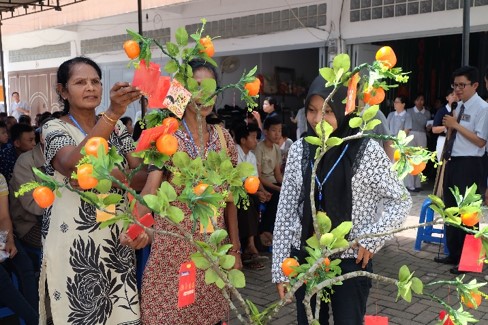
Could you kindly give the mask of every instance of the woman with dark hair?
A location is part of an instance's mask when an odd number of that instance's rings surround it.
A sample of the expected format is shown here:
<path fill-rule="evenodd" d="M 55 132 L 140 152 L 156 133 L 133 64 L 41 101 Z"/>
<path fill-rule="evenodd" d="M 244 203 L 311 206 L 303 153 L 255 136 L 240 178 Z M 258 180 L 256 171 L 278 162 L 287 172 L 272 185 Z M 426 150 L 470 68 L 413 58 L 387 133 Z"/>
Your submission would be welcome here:
<path fill-rule="evenodd" d="M 148 236 L 144 233 L 133 241 L 127 240 L 122 223 L 116 223 L 100 230 L 96 207 L 81 199 L 80 195 L 65 188 L 59 188 L 61 193 L 44 215 L 42 234 L 44 247 L 40 280 L 40 324 L 45 324 L 50 315 L 54 324 L 140 324 L 139 296 L 137 291 L 134 261 L 134 249 L 147 245 Z M 124 125 L 119 120 L 126 111 L 128 105 L 141 97 L 141 92 L 126 82 L 118 82 L 110 89 L 110 107 L 98 118 L 95 109 L 100 105 L 102 95 L 101 70 L 97 64 L 88 58 L 78 57 L 63 62 L 57 72 L 57 92 L 64 105 L 65 116 L 48 121 L 43 127 L 43 135 L 45 142 L 46 171 L 59 182 L 64 183 L 70 182 L 73 187 L 78 187 L 77 181 L 70 178 L 82 156 L 80 151 L 90 137 L 104 137 L 124 158 L 122 164 L 126 169 L 138 167 L 140 160 L 129 155 L 134 149 L 133 142 Z M 125 177 L 121 170 L 116 168 L 111 172 L 113 176 L 124 182 Z M 126 194 L 119 188 L 113 187 L 109 193 Z M 125 243 L 132 247 L 120 244 L 119 239 Z M 47 294 L 50 301 L 47 305 Z"/>
<path fill-rule="evenodd" d="M 398 227 L 402 224 L 411 206 L 411 199 L 395 172 L 391 170 L 391 162 L 377 142 L 366 138 L 351 140 L 330 149 L 318 163 L 314 198 L 317 209 L 326 213 L 332 221 L 332 229 L 344 221 L 352 221 L 353 227 L 346 238 L 350 241 L 367 234 L 373 235 L 389 231 Z M 272 281 L 277 284 L 278 292 L 282 299 L 286 293 L 282 282 L 288 281 L 281 269 L 281 264 L 286 257 L 297 257 L 300 263 L 304 262 L 307 255 L 305 248 L 306 242 L 314 233 L 310 196 L 311 188 L 311 173 L 315 159 L 316 146 L 301 139 L 293 144 L 290 149 L 279 201 L 274 232 L 272 272 Z M 319 75 L 311 85 L 305 104 L 309 136 L 316 136 L 314 131 L 317 124 L 323 120 L 327 121 L 334 130 L 331 136 L 343 138 L 357 133 L 359 129 L 354 129 L 349 126 L 349 120 L 354 116 L 345 114 L 345 106 L 342 102 L 346 95 L 346 88 L 341 86 L 325 109 L 325 116 L 322 116 L 322 106 L 333 88 L 325 88 L 326 81 Z M 336 285 L 330 297 L 335 325 L 362 324 L 371 282 L 369 278 L 357 277 L 345 281 L 340 285 Z M 387 236 L 360 239 L 358 245 L 332 257 L 341 259 L 342 274 L 362 270 L 372 272 L 372 256 L 383 246 Z M 302 286 L 296 293 L 298 324 L 308 324 L 303 301 L 306 286 Z M 322 301 L 320 311 L 320 324 L 328 324 L 329 314 L 329 305 Z M 382 201 L 384 214 L 377 216 L 376 210 Z M 315 299 L 312 299 L 312 309 L 315 309 Z"/>
<path fill-rule="evenodd" d="M 196 298 L 194 303 L 183 308 L 178 308 L 178 280 L 180 267 L 189 261 L 191 254 L 195 252 L 195 247 L 185 240 L 176 237 L 154 234 L 153 242 L 149 259 L 144 272 L 141 297 L 142 320 L 144 324 L 178 324 L 187 323 L 203 325 L 211 325 L 218 324 L 227 319 L 229 311 L 229 305 L 219 288 L 213 284 L 206 286 L 204 271 L 197 269 L 195 286 Z M 226 150 L 233 164 L 237 164 L 237 152 L 232 138 L 228 132 L 218 124 L 207 124 L 206 119 L 212 112 L 212 106 L 200 106 L 199 110 L 194 106 L 199 102 L 199 98 L 194 98 L 187 106 L 182 120 L 180 129 L 176 131 L 175 136 L 178 140 L 178 151 L 185 152 L 194 160 L 199 156 L 206 157 L 209 152 Z M 236 263 L 234 267 L 241 268 L 240 245 L 237 223 L 237 210 L 233 202 L 228 202 L 225 209 L 219 208 L 216 220 L 220 229 L 227 229 L 232 247 L 228 252 L 236 257 Z M 140 195 L 155 194 L 164 179 L 172 183 L 173 175 L 166 169 L 161 169 L 151 166 L 146 184 Z M 193 78 L 199 82 L 205 79 L 216 79 L 217 74 L 213 66 L 206 62 L 193 60 L 189 62 L 193 72 Z M 199 231 L 199 226 L 196 231 L 190 216 L 192 212 L 186 205 L 178 202 L 174 204 L 184 212 L 185 218 L 179 225 L 193 234 L 193 239 L 203 241 L 205 235 Z M 174 232 L 175 228 L 166 222 L 164 218 L 156 218 L 155 230 Z M 203 139 L 199 137 L 197 114 L 201 114 L 202 131 Z M 178 196 L 184 190 L 181 186 L 175 186 Z M 145 208 L 139 205 L 139 214 L 148 212 Z M 200 152 L 200 144 L 203 140 L 204 146 L 204 153 Z"/>

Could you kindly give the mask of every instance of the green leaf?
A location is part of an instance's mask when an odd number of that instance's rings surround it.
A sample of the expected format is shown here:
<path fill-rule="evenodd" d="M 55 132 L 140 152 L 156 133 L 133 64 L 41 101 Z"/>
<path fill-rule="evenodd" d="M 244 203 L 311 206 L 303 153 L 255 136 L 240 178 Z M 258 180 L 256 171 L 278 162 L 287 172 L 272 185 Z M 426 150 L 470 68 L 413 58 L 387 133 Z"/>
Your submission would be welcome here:
<path fill-rule="evenodd" d="M 349 55 L 343 53 L 334 57 L 333 62 L 333 68 L 336 72 L 342 69 L 344 70 L 342 71 L 347 71 L 351 68 L 350 67 L 351 64 Z"/>
<path fill-rule="evenodd" d="M 53 179 L 49 176 L 40 171 L 38 168 L 34 167 L 32 169 L 35 175 L 40 179 L 49 183 L 53 183 Z"/>
<path fill-rule="evenodd" d="M 335 79 L 335 73 L 333 69 L 328 67 L 324 67 L 324 68 L 319 69 L 319 72 L 322 77 L 328 82 L 332 83 Z M 324 86 L 325 88 L 325 85 Z"/>
<path fill-rule="evenodd" d="M 166 208 L 166 213 L 167 215 L 170 220 L 176 223 L 180 223 L 184 218 L 184 214 L 182 210 L 180 208 L 173 206 L 168 206 L 167 210 Z"/>
<path fill-rule="evenodd" d="M 198 86 L 199 86 L 197 81 L 193 78 L 188 78 L 187 81 L 187 85 L 188 89 L 190 92 L 194 92 L 198 90 Z"/>
<path fill-rule="evenodd" d="M 376 127 L 376 126 L 381 124 L 381 121 L 379 119 L 375 119 L 366 123 L 365 127 L 364 128 L 365 131 L 372 130 Z"/>
<path fill-rule="evenodd" d="M 175 35 L 176 39 L 178 45 L 182 46 L 186 46 L 188 43 L 188 34 L 185 28 L 183 27 L 179 27 L 176 31 Z"/>
<path fill-rule="evenodd" d="M 399 273 L 399 280 L 400 282 L 404 282 L 407 281 L 410 276 L 410 272 L 408 266 L 404 265 L 400 268 Z"/>
<path fill-rule="evenodd" d="M 186 152 L 178 151 L 173 155 L 172 160 L 174 166 L 179 169 L 183 169 L 189 166 L 191 160 L 189 156 Z"/>
<path fill-rule="evenodd" d="M 107 179 L 100 179 L 95 189 L 102 194 L 109 192 L 112 187 L 112 181 L 111 181 Z"/>
<path fill-rule="evenodd" d="M 174 57 L 178 55 L 179 51 L 179 49 L 177 45 L 171 42 L 167 42 L 166 45 L 167 50 L 170 55 Z"/>
<path fill-rule="evenodd" d="M 174 202 L 172 201 L 176 200 L 177 196 L 176 192 L 172 185 L 169 182 L 165 181 L 161 184 L 159 190 L 167 196 L 169 202 Z"/>
<path fill-rule="evenodd" d="M 219 230 L 215 230 L 211 235 L 209 239 L 210 243 L 211 243 L 217 246 L 218 245 L 225 239 L 228 235 L 227 231 L 223 229 L 217 229 Z"/>
<path fill-rule="evenodd" d="M 158 196 L 150 194 L 147 194 L 143 196 L 144 201 L 150 209 L 159 214 L 161 210 L 161 205 L 159 201 Z"/>
<path fill-rule="evenodd" d="M 413 277 L 411 281 L 412 281 L 412 285 L 411 287 L 413 291 L 417 294 L 422 294 L 423 292 L 423 285 L 422 281 L 418 278 L 417 277 Z"/>
<path fill-rule="evenodd" d="M 362 117 L 365 122 L 367 122 L 375 117 L 379 109 L 379 107 L 378 105 L 374 105 L 369 107 L 363 112 Z"/>
<path fill-rule="evenodd" d="M 331 233 L 333 233 L 336 238 L 342 238 L 349 233 L 352 227 L 352 222 L 350 221 L 344 221 L 331 231 Z"/>
<path fill-rule="evenodd" d="M 322 140 L 321 142 L 320 138 L 312 136 L 307 136 L 306 138 L 305 136 L 305 141 L 313 145 L 320 146 L 322 145 Z"/>
<path fill-rule="evenodd" d="M 164 69 L 168 74 L 172 74 L 178 71 L 179 67 L 177 63 L 173 60 L 171 58 L 165 65 Z"/>
<path fill-rule="evenodd" d="M 343 142 L 343 139 L 341 138 L 336 137 L 332 137 L 328 139 L 327 139 L 326 143 L 327 147 L 333 147 L 339 145 Z"/>
<path fill-rule="evenodd" d="M 219 264 L 222 268 L 227 270 L 232 268 L 234 266 L 235 262 L 235 257 L 231 255 L 224 255 L 219 258 Z"/>
<path fill-rule="evenodd" d="M 86 191 L 88 192 L 84 192 L 82 196 L 83 200 L 84 200 L 89 203 L 94 205 L 98 205 L 100 201 L 100 199 L 97 194 L 93 193 L 94 192 L 90 192 Z"/>
<path fill-rule="evenodd" d="M 361 117 L 353 117 L 349 122 L 349 126 L 352 128 L 356 128 L 360 127 L 363 123 L 363 121 Z"/>
<path fill-rule="evenodd" d="M 208 285 L 213 283 L 216 282 L 219 277 L 215 271 L 212 269 L 210 268 L 205 271 L 205 283 Z"/>
<path fill-rule="evenodd" d="M 256 174 L 255 166 L 247 162 L 240 162 L 236 167 L 238 174 L 241 179 L 246 177 L 251 176 Z"/>
<path fill-rule="evenodd" d="M 315 235 L 311 235 L 313 236 L 309 238 L 306 240 L 306 242 L 310 247 L 315 249 L 316 248 L 320 248 L 319 241 Z"/>
<path fill-rule="evenodd" d="M 196 267 L 200 269 L 204 270 L 208 269 L 211 265 L 210 262 L 200 253 L 198 252 L 191 255 L 191 259 L 195 264 Z"/>
<path fill-rule="evenodd" d="M 103 204 L 106 206 L 119 203 L 122 199 L 123 198 L 122 195 L 114 193 L 106 196 L 103 200 Z"/>
<path fill-rule="evenodd" d="M 216 285 L 219 289 L 223 289 L 225 286 L 225 282 L 220 278 L 218 278 L 215 283 Z"/>
<path fill-rule="evenodd" d="M 349 247 L 349 243 L 346 239 L 342 238 L 337 238 L 333 243 L 331 247 L 332 249 L 339 248 L 344 248 Z"/>
<path fill-rule="evenodd" d="M 200 84 L 201 88 L 206 96 L 208 96 L 214 93 L 216 89 L 217 83 L 216 85 L 216 80 L 212 78 L 206 78 L 208 79 L 203 79 Z"/>
<path fill-rule="evenodd" d="M 228 274 L 229 280 L 232 285 L 237 288 L 244 288 L 246 284 L 245 277 L 245 276 L 242 271 L 235 269 L 231 269 Z"/>
<path fill-rule="evenodd" d="M 228 251 L 228 250 L 232 248 L 234 246 L 231 244 L 225 244 L 221 246 L 220 246 L 215 253 L 220 256 L 225 255 Z"/>

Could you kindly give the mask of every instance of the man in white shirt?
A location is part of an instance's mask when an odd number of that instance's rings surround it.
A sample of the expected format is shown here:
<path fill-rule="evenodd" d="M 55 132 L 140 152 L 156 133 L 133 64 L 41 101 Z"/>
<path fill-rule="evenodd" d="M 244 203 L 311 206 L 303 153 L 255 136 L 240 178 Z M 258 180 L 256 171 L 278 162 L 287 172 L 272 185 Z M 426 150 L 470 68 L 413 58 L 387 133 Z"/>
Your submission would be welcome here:
<path fill-rule="evenodd" d="M 445 154 L 446 163 L 443 184 L 444 203 L 446 207 L 458 206 L 450 189 L 457 185 L 462 194 L 467 187 L 476 182 L 479 195 L 486 185 L 486 178 L 483 163 L 483 158 L 488 137 L 488 104 L 476 92 L 479 82 L 479 73 L 477 67 L 465 66 L 454 71 L 452 86 L 457 96 L 461 101 L 453 116 L 447 115 L 443 116 L 443 125 L 448 128 L 447 140 Z M 434 258 L 437 263 L 457 265 L 450 270 L 453 274 L 464 273 L 458 270 L 458 265 L 460 260 L 466 232 L 456 227 L 446 225 L 446 241 L 450 256 L 443 258 Z M 453 139 L 453 142 L 448 139 Z"/>
<path fill-rule="evenodd" d="M 12 100 L 10 106 L 10 115 L 15 117 L 18 122 L 18 118 L 19 120 L 20 115 L 30 115 L 30 109 L 26 102 L 20 101 L 20 96 L 18 92 L 13 92 L 12 95 Z"/>

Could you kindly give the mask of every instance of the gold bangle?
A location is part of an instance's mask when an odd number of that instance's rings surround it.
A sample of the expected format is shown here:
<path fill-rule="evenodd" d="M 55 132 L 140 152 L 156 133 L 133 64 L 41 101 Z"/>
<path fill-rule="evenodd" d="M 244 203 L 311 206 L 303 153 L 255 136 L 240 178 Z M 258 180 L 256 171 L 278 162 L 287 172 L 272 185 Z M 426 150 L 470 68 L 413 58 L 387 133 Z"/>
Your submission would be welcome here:
<path fill-rule="evenodd" d="M 104 112 L 100 114 L 103 114 L 101 115 L 107 118 L 108 120 L 109 121 L 113 123 L 114 124 L 118 123 L 117 122 L 116 118 L 115 120 L 111 118 Z"/>
<path fill-rule="evenodd" d="M 116 124 L 116 120 L 115 122 L 111 122 L 109 121 L 113 121 L 104 114 L 102 112 L 102 117 L 101 119 L 106 123 L 112 127 L 114 127 L 114 125 Z"/>

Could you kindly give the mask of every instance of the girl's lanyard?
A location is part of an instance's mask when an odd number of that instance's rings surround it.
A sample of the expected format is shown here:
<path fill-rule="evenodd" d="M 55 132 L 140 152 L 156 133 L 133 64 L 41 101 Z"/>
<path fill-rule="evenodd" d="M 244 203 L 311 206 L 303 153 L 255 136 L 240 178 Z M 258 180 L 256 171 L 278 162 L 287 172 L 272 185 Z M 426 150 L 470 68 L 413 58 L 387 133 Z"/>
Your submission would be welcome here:
<path fill-rule="evenodd" d="M 87 134 L 81 127 L 75 118 L 70 114 L 68 114 L 68 116 L 70 119 L 75 125 L 82 133 L 86 138 Z"/>
<path fill-rule="evenodd" d="M 322 189 L 328 179 L 340 161 L 343 157 L 348 148 L 349 144 L 347 144 L 341 153 L 337 160 L 329 171 L 326 175 L 322 182 L 321 183 L 317 175 L 315 176 L 316 184 L 317 182 L 318 194 L 318 200 L 320 205 L 322 202 L 323 197 L 322 193 Z M 313 171 L 313 161 L 311 161 L 311 167 Z M 326 208 L 324 207 L 322 206 L 322 208 Z"/>
<path fill-rule="evenodd" d="M 199 155 L 199 151 L 197 146 L 195 142 L 191 132 L 188 127 L 186 122 L 184 118 L 182 121 L 182 122 L 188 135 L 190 138 L 192 146 L 192 148 L 195 154 L 195 158 L 196 157 Z"/>

